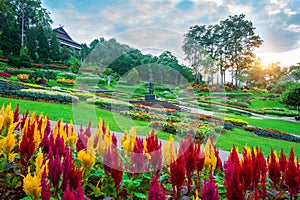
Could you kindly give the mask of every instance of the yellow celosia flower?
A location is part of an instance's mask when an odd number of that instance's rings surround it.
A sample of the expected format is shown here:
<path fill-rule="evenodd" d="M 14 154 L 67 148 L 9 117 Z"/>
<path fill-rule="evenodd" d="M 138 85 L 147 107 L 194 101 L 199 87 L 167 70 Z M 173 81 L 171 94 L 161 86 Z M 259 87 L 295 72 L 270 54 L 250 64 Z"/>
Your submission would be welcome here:
<path fill-rule="evenodd" d="M 164 164 L 167 165 L 168 165 L 173 161 L 175 161 L 177 156 L 176 155 L 175 147 L 174 142 L 174 140 L 171 134 L 170 133 L 170 137 L 169 141 L 166 141 L 164 145 L 163 156 L 164 160 Z"/>
<path fill-rule="evenodd" d="M 3 127 L 4 129 L 8 129 L 13 122 L 14 118 L 14 112 L 13 112 L 11 104 L 7 105 L 7 106 L 5 110 L 4 117 Z"/>
<path fill-rule="evenodd" d="M 57 136 L 59 131 L 58 122 L 57 120 L 54 125 L 53 132 L 53 136 L 55 140 Z"/>
<path fill-rule="evenodd" d="M 1 110 L 0 111 L 0 130 L 7 130 L 13 122 L 14 118 L 14 113 L 12 109 L 11 104 L 7 105 L 5 109 L 4 105 L 3 103 Z"/>
<path fill-rule="evenodd" d="M 195 200 L 200 200 L 199 196 L 198 195 L 198 190 L 196 190 L 195 194 L 196 193 L 194 198 L 194 195 L 192 199 Z"/>
<path fill-rule="evenodd" d="M 26 194 L 27 195 L 31 197 L 35 200 L 36 200 L 40 197 L 42 188 L 41 183 L 41 178 L 34 174 L 33 177 L 30 172 L 30 168 L 29 167 L 28 173 L 25 178 L 24 176 L 23 183 L 23 189 Z"/>
<path fill-rule="evenodd" d="M 78 155 L 78 161 L 79 159 L 80 163 L 84 169 L 89 170 L 90 170 L 90 169 L 94 164 L 95 160 L 95 156 L 91 154 L 91 153 L 84 149 L 80 151 L 79 150 L 77 157 Z"/>
<path fill-rule="evenodd" d="M 14 134 L 10 132 L 8 132 L 7 136 L 2 139 L 0 143 L 0 152 L 2 152 L 8 155 L 14 148 L 16 144 L 16 138 L 15 140 L 16 134 Z"/>
<path fill-rule="evenodd" d="M 13 162 L 17 154 L 18 155 L 17 153 L 16 153 L 10 153 L 8 156 L 8 162 L 11 163 Z"/>
<path fill-rule="evenodd" d="M 128 138 L 128 134 L 127 130 L 125 130 L 123 135 L 121 139 L 121 144 L 123 148 L 124 143 L 127 139 Z"/>
<path fill-rule="evenodd" d="M 205 155 L 205 159 L 204 166 L 209 169 L 212 169 L 213 172 L 216 167 L 217 161 L 217 159 L 215 155 L 215 151 L 211 141 L 209 137 L 206 143 L 203 151 Z"/>
<path fill-rule="evenodd" d="M 145 139 L 143 140 L 144 152 L 147 153 L 148 153 L 147 144 L 147 140 Z"/>
<path fill-rule="evenodd" d="M 74 128 L 74 131 L 73 128 L 73 123 L 71 119 L 70 122 L 70 123 L 68 131 L 67 143 L 71 144 L 69 145 L 74 145 L 76 143 L 77 139 L 77 134 Z"/>
<path fill-rule="evenodd" d="M 99 125 L 95 131 L 93 136 L 93 140 L 94 142 L 95 138 L 98 138 L 98 142 L 96 148 L 97 153 L 102 156 L 104 155 L 104 152 L 111 148 L 112 142 L 112 135 L 108 134 L 110 133 L 104 134 L 103 135 L 102 126 Z M 103 123 L 101 122 L 101 120 L 99 124 Z"/>
<path fill-rule="evenodd" d="M 125 138 L 123 139 L 122 137 L 122 146 L 124 150 L 124 151 L 129 152 L 133 152 L 136 139 L 136 128 L 134 127 L 132 127 L 129 133 L 129 139 L 127 136 L 126 131 L 125 133 L 123 137 Z"/>
<path fill-rule="evenodd" d="M 38 153 L 35 161 L 36 175 L 40 177 L 40 179 L 44 170 L 43 162 L 44 156 L 42 152 L 43 151 L 39 151 Z"/>

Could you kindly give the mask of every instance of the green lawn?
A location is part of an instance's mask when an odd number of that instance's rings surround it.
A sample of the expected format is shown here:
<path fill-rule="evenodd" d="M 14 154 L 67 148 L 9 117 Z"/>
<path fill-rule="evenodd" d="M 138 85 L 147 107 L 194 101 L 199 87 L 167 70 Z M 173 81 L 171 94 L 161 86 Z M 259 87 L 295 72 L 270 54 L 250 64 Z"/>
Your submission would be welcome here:
<path fill-rule="evenodd" d="M 268 128 L 277 129 L 286 132 L 295 134 L 300 135 L 300 124 L 296 122 L 285 121 L 281 120 L 269 119 L 258 119 L 252 118 L 246 115 L 224 114 L 218 113 L 215 115 L 225 117 L 230 117 L 242 119 L 248 121 L 250 125 L 255 126 L 262 128 Z"/>
<path fill-rule="evenodd" d="M 285 108 L 285 106 L 279 102 L 279 99 L 277 98 L 273 100 L 268 100 L 270 99 L 264 100 L 260 100 L 257 98 L 255 98 L 251 100 L 251 106 L 250 104 L 249 108 L 254 109 L 270 108 L 274 108 L 276 107 L 281 108 Z"/>
<path fill-rule="evenodd" d="M 294 147 L 295 155 L 300 158 L 300 144 L 296 143 L 279 140 L 276 140 L 268 138 L 260 137 L 252 134 L 252 133 L 245 131 L 244 130 L 235 128 L 233 131 L 228 131 L 224 134 L 217 135 L 216 144 L 216 145 L 219 149 L 226 150 L 230 151 L 233 145 L 237 146 L 240 150 L 242 148 L 246 145 L 250 146 L 248 147 L 253 147 L 257 146 L 262 149 L 263 152 L 266 157 L 270 152 L 271 147 L 272 148 L 277 151 L 278 155 L 279 155 L 281 149 L 283 149 L 286 154 L 288 155 L 290 150 L 290 148 Z M 238 152 L 242 154 L 241 150 Z"/>
<path fill-rule="evenodd" d="M 97 127 L 100 117 L 106 122 L 104 123 L 109 125 L 110 129 L 114 131 L 122 132 L 126 129 L 128 130 L 134 126 L 137 128 L 137 134 L 143 136 L 147 135 L 151 129 L 149 126 L 149 122 L 137 121 L 112 112 L 106 110 L 100 109 L 96 106 L 81 102 L 77 105 L 71 106 L 73 105 L 53 103 L 37 102 L 25 100 L 12 99 L 4 98 L 0 98 L 0 104 L 9 105 L 7 104 L 11 103 L 14 109 L 18 103 L 20 106 L 20 113 L 25 113 L 27 109 L 31 112 L 35 111 L 38 114 L 43 113 L 49 116 L 50 119 L 55 121 L 64 119 L 64 122 L 68 121 L 72 119 L 75 124 L 82 124 L 83 126 L 87 125 L 90 120 L 93 127 Z M 165 132 L 161 131 L 156 131 L 156 133 L 160 139 L 165 139 L 165 140 L 169 138 L 169 134 Z M 180 138 L 175 136 L 174 139 L 179 140 Z"/>

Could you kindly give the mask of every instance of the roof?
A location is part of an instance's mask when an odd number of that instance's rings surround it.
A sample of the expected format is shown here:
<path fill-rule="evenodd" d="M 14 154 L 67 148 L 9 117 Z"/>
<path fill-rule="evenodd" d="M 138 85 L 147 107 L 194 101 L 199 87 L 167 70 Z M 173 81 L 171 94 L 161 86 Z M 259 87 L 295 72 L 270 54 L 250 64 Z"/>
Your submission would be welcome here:
<path fill-rule="evenodd" d="M 78 50 L 82 49 L 82 46 L 78 43 L 73 40 L 64 29 L 63 27 L 61 27 L 54 29 L 54 30 L 57 37 L 61 43 L 62 44 L 67 46 L 72 47 Z"/>

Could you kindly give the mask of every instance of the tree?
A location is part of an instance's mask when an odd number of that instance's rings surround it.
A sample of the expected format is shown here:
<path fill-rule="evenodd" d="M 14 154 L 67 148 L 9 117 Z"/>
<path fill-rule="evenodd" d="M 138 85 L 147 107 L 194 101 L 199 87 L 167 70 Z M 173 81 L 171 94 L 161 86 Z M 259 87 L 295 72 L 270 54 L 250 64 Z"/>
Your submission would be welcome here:
<path fill-rule="evenodd" d="M 4 0 L 7 4 L 12 10 L 17 20 L 17 24 L 18 24 L 21 31 L 21 36 L 22 46 L 23 48 L 24 40 L 24 36 L 25 36 L 28 29 L 33 26 L 37 26 L 40 25 L 44 27 L 50 27 L 50 23 L 52 23 L 49 13 L 46 9 L 42 7 L 42 3 L 41 0 Z"/>
<path fill-rule="evenodd" d="M 51 32 L 50 37 L 50 57 L 53 61 L 57 61 L 61 60 L 60 51 L 60 43 L 57 38 L 54 32 Z"/>
<path fill-rule="evenodd" d="M 263 68 L 261 61 L 261 59 L 256 59 L 252 64 L 252 66 L 247 70 L 245 74 L 246 74 L 246 81 L 247 85 L 252 86 L 261 87 L 265 87 L 266 85 L 265 76 Z"/>
<path fill-rule="evenodd" d="M 254 47 L 258 47 L 262 44 L 263 40 L 259 36 L 254 33 L 255 28 L 253 26 L 252 22 L 245 19 L 245 14 L 229 16 L 229 18 L 222 21 L 220 23 L 224 30 L 222 36 L 226 42 L 223 43 L 223 47 L 226 59 L 228 63 L 235 72 L 235 85 L 238 86 L 238 77 L 244 68 L 249 67 L 248 63 L 252 61 L 256 57 L 253 53 Z"/>
<path fill-rule="evenodd" d="M 269 64 L 264 70 L 264 73 L 266 77 L 266 82 L 269 83 L 274 83 L 278 82 L 281 77 L 285 74 L 286 74 L 286 70 L 280 68 L 279 63 L 271 63 L 273 64 Z"/>
<path fill-rule="evenodd" d="M 20 43 L 20 39 L 19 34 L 20 30 L 18 26 L 14 20 L 9 18 L 7 19 L 6 19 L 2 27 L 2 32 L 0 35 L 0 45 L 4 56 L 11 56 L 9 55 L 18 56 L 20 53 L 20 47 L 21 49 Z"/>
<path fill-rule="evenodd" d="M 297 107 L 298 113 L 299 116 L 300 114 L 300 84 L 295 84 L 294 86 L 289 88 L 284 92 L 283 97 L 283 102 L 287 105 L 288 105 L 292 106 Z"/>
<path fill-rule="evenodd" d="M 27 32 L 27 39 L 26 46 L 28 50 L 28 53 L 31 59 L 35 61 L 38 60 L 37 49 L 37 31 L 36 27 L 31 27 Z"/>
<path fill-rule="evenodd" d="M 137 70 L 138 69 L 133 68 L 135 69 L 133 69 L 129 72 L 127 74 L 125 77 L 125 79 L 127 83 L 127 84 L 133 86 L 131 85 L 139 84 L 141 80 L 140 79 L 139 74 Z"/>
<path fill-rule="evenodd" d="M 202 80 L 201 72 L 201 68 L 202 64 L 204 64 L 208 57 L 207 51 L 205 50 L 205 46 L 206 42 L 205 39 L 206 31 L 206 27 L 205 25 L 199 26 L 200 25 L 196 25 L 191 27 L 190 27 L 188 32 L 184 35 L 184 40 L 182 48 L 186 55 L 185 59 L 189 61 L 193 69 L 194 74 L 195 78 L 194 82 L 197 84 L 201 82 Z"/>
<path fill-rule="evenodd" d="M 291 66 L 289 69 L 289 74 L 291 77 L 293 82 L 294 81 L 299 81 L 300 79 L 300 62 L 299 64 L 295 66 Z"/>
<path fill-rule="evenodd" d="M 47 60 L 50 56 L 50 49 L 48 41 L 44 28 L 41 26 L 39 26 L 38 29 L 37 41 L 38 45 L 37 52 L 39 54 L 39 58 L 43 61 L 47 61 Z"/>

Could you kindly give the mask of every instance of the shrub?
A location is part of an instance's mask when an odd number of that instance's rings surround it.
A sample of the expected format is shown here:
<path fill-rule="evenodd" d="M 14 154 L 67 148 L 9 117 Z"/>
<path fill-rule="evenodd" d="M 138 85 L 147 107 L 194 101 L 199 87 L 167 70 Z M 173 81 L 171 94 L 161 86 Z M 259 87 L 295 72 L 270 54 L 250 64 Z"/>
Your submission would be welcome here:
<path fill-rule="evenodd" d="M 233 124 L 233 125 L 240 126 L 244 126 L 248 125 L 248 122 L 242 119 L 230 118 L 224 118 L 224 120 L 226 123 L 229 122 Z"/>
<path fill-rule="evenodd" d="M 232 123 L 228 122 L 229 123 L 224 123 L 223 127 L 225 128 L 223 129 L 230 130 L 232 131 L 234 127 L 234 125 Z"/>
<path fill-rule="evenodd" d="M 6 72 L 12 75 L 25 74 L 29 74 L 33 72 L 32 70 L 22 69 L 16 69 L 10 68 L 6 68 L 5 71 Z"/>
<path fill-rule="evenodd" d="M 63 79 L 57 79 L 56 82 L 59 83 L 69 85 L 73 85 L 77 82 L 75 80 L 62 78 Z"/>
<path fill-rule="evenodd" d="M 1 77 L 5 77 L 10 78 L 11 76 L 11 74 L 7 72 L 0 72 L 0 75 Z"/>
<path fill-rule="evenodd" d="M 166 122 L 168 123 L 164 123 L 163 126 L 163 130 L 167 132 L 172 134 L 176 134 L 177 132 L 177 124 L 170 122 Z"/>
<path fill-rule="evenodd" d="M 28 81 L 29 77 L 29 75 L 27 74 L 18 74 L 17 77 L 19 80 L 24 81 Z"/>

